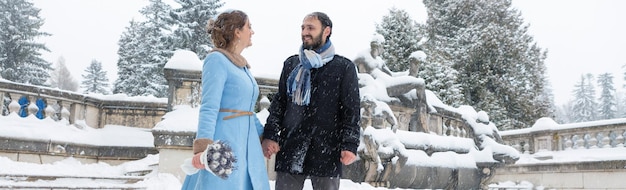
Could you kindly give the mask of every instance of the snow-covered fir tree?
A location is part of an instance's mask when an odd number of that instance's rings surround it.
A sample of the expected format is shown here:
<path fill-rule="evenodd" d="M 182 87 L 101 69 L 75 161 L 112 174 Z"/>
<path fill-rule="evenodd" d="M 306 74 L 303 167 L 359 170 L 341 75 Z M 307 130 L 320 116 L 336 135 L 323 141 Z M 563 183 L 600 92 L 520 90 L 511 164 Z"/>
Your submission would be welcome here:
<path fill-rule="evenodd" d="M 381 23 L 376 25 L 376 32 L 382 35 L 386 39 L 383 43 L 384 51 L 381 56 L 386 62 L 389 69 L 396 72 L 408 70 L 410 64 L 408 59 L 413 52 L 420 50 L 419 43 L 422 39 L 421 34 L 419 31 L 419 24 L 411 18 L 405 10 L 395 8 L 391 8 L 388 15 L 384 15 Z"/>
<path fill-rule="evenodd" d="M 44 60 L 41 56 L 41 51 L 49 51 L 45 44 L 35 41 L 41 37 L 49 36 L 50 34 L 39 31 L 40 27 L 44 24 L 44 20 L 39 16 L 40 9 L 34 7 L 33 3 L 23 0 L 0 0 L 0 12 L 2 16 L 0 16 L 0 75 L 2 78 L 16 82 L 38 85 L 44 85 L 49 78 L 49 72 L 52 68 L 50 63 Z"/>
<path fill-rule="evenodd" d="M 488 111 L 492 119 L 500 129 L 515 129 L 529 127 L 539 118 L 554 115 L 553 102 L 550 98 L 550 90 L 545 86 L 546 81 L 544 61 L 546 57 L 546 51 L 537 46 L 532 37 L 527 34 L 529 25 L 525 25 L 520 12 L 511 6 L 511 0 L 470 0 L 448 1 L 427 0 L 423 1 L 429 14 L 425 28 L 427 40 L 423 47 L 433 63 L 449 65 L 459 73 L 457 82 L 463 87 L 464 103 L 472 106 L 480 110 Z"/>
<path fill-rule="evenodd" d="M 611 73 L 603 73 L 598 76 L 598 83 L 601 90 L 599 99 L 598 120 L 611 119 L 616 118 L 617 114 L 616 105 L 617 101 L 615 97 L 616 92 L 613 81 L 613 77 Z"/>
<path fill-rule="evenodd" d="M 144 83 L 140 83 L 142 75 L 139 71 L 140 65 L 136 64 L 141 59 L 138 53 L 139 50 L 135 47 L 140 47 L 140 43 L 139 38 L 140 35 L 139 30 L 139 26 L 137 26 L 141 24 L 133 20 L 129 24 L 125 29 L 120 38 L 118 42 L 119 47 L 117 52 L 118 56 L 117 66 L 118 72 L 117 70 L 118 77 L 114 84 L 113 91 L 114 94 L 124 93 L 130 95 L 136 94 L 135 91 L 138 88 L 142 88 L 137 86 Z"/>
<path fill-rule="evenodd" d="M 84 70 L 87 74 L 82 75 L 83 79 L 84 80 L 80 83 L 84 93 L 109 94 L 109 81 L 107 77 L 107 72 L 102 69 L 102 63 L 96 60 L 92 60 L 91 64 Z"/>
<path fill-rule="evenodd" d="M 574 98 L 570 112 L 571 117 L 573 122 L 578 122 L 593 121 L 596 119 L 595 114 L 597 111 L 596 107 L 595 95 L 595 91 L 593 87 L 593 77 L 590 73 L 586 75 L 581 75 L 581 79 L 578 84 L 575 85 L 575 89 L 573 90 Z"/>
<path fill-rule="evenodd" d="M 65 63 L 65 58 L 61 56 L 62 57 L 59 57 L 56 64 L 55 65 L 53 72 L 51 72 L 49 81 L 50 83 L 50 87 L 62 89 L 62 90 L 77 91 L 79 86 L 78 81 L 73 78 L 71 73 L 68 69 Z"/>
<path fill-rule="evenodd" d="M 171 25 L 173 21 L 169 14 L 172 10 L 170 6 L 160 0 L 150 0 L 150 4 L 142 9 L 140 13 L 148 19 L 144 22 L 136 22 L 132 21 L 129 26 L 120 39 L 118 53 L 118 78 L 114 85 L 113 93 L 124 93 L 131 96 L 145 96 L 152 95 L 156 97 L 165 97 L 167 94 L 167 83 L 163 71 L 164 66 L 173 53 L 172 46 Z"/>
<path fill-rule="evenodd" d="M 617 92 L 616 95 L 616 99 L 618 103 L 616 105 L 616 109 L 618 113 L 617 113 L 619 118 L 626 118 L 626 64 L 621 67 L 625 70 L 623 73 L 623 77 L 624 83 L 622 87 L 621 88 L 622 90 Z M 621 87 L 616 87 L 619 88 Z"/>
<path fill-rule="evenodd" d="M 171 14 L 176 23 L 175 24 L 176 28 L 174 32 L 175 42 L 173 49 L 185 49 L 196 53 L 201 61 L 206 56 L 213 46 L 211 42 L 210 37 L 206 30 L 206 26 L 209 19 L 213 18 L 217 14 L 217 10 L 225 4 L 219 0 L 176 0 L 174 1 L 180 5 L 180 8 L 174 9 Z"/>
<path fill-rule="evenodd" d="M 460 106 L 463 101 L 462 89 L 461 85 L 457 83 L 458 72 L 454 69 L 446 65 L 442 64 L 436 64 L 426 61 L 420 66 L 419 77 L 424 79 L 426 85 L 426 89 L 430 90 L 434 93 L 440 98 L 442 102 L 455 107 Z"/>
<path fill-rule="evenodd" d="M 622 92 L 624 91 L 620 92 L 616 92 L 616 94 L 615 96 L 617 104 L 615 105 L 616 109 L 616 118 L 626 118 L 626 92 Z"/>
<path fill-rule="evenodd" d="M 572 109 L 572 101 L 569 102 L 561 105 L 559 105 L 555 110 L 555 117 L 554 121 L 561 124 L 572 123 L 573 119 L 571 114 L 570 113 Z"/>

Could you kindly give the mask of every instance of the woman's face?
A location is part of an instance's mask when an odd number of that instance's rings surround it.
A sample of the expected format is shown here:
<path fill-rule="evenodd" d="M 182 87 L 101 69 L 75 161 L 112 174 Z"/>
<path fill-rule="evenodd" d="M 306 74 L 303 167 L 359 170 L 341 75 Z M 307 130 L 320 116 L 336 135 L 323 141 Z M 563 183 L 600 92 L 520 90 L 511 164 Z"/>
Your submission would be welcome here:
<path fill-rule="evenodd" d="M 252 43 L 251 38 L 254 33 L 254 32 L 251 27 L 249 20 L 246 20 L 246 22 L 242 29 L 240 31 L 240 45 L 243 45 L 243 47 L 248 47 L 252 45 Z"/>

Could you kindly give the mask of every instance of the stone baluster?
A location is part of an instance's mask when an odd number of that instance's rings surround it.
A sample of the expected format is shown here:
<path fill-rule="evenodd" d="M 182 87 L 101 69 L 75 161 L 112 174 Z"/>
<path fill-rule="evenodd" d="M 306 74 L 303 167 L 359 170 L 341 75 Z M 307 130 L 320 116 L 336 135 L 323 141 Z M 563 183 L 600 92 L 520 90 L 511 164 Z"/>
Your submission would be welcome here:
<path fill-rule="evenodd" d="M 60 121 L 66 124 L 70 124 L 70 123 L 69 119 L 71 114 L 69 110 L 71 105 L 71 103 L 66 101 L 63 101 L 60 103 L 61 107 L 61 117 Z"/>
<path fill-rule="evenodd" d="M 598 139 L 592 134 L 594 133 L 590 133 L 585 135 L 587 137 L 586 139 L 588 144 L 587 148 L 590 149 L 594 149 L 599 147 L 598 144 Z"/>
<path fill-rule="evenodd" d="M 572 140 L 574 143 L 575 144 L 571 147 L 574 149 L 577 149 L 584 148 L 585 144 L 585 140 L 578 135 L 574 135 L 572 138 Z"/>
<path fill-rule="evenodd" d="M 523 146 L 523 151 L 524 149 L 523 153 L 529 153 L 530 151 L 530 143 L 524 143 Z"/>
<path fill-rule="evenodd" d="M 626 147 L 626 132 L 625 130 L 622 134 L 618 133 L 617 138 L 616 138 L 618 143 L 617 146 L 618 147 Z"/>
<path fill-rule="evenodd" d="M 617 141 L 616 143 L 617 133 L 614 131 L 609 131 L 608 136 L 607 136 L 609 140 L 609 143 L 610 147 L 617 147 L 615 146 L 619 143 Z"/>
<path fill-rule="evenodd" d="M 566 142 L 567 144 L 567 139 L 566 139 L 567 137 L 563 135 L 559 135 L 558 138 L 557 150 L 556 148 L 557 151 L 561 150 L 565 150 L 567 147 Z"/>
<path fill-rule="evenodd" d="M 462 128 L 460 134 L 461 132 L 461 137 L 465 138 L 468 137 L 467 132 L 464 128 Z"/>
<path fill-rule="evenodd" d="M 605 148 L 609 148 L 611 147 L 610 140 L 609 136 L 604 134 L 606 134 L 606 132 L 599 132 L 596 137 L 597 140 L 598 138 L 598 143 L 602 145 L 597 147 Z"/>
<path fill-rule="evenodd" d="M 16 113 L 14 114 L 19 115 L 19 112 L 21 107 L 18 102 L 19 99 L 21 95 L 20 94 L 12 93 L 11 95 L 10 93 L 11 103 L 9 105 L 9 113 Z"/>
<path fill-rule="evenodd" d="M 8 110 L 7 106 L 5 104 L 5 92 L 0 92 L 0 116 L 4 116 L 5 114 L 5 110 Z"/>
<path fill-rule="evenodd" d="M 27 109 L 28 111 L 28 116 L 33 115 L 31 116 L 36 117 L 36 113 L 40 110 L 39 109 L 36 104 L 37 99 L 38 98 L 34 96 L 30 96 L 29 101 Z"/>
<path fill-rule="evenodd" d="M 572 149 L 573 144 L 574 144 L 570 136 L 571 135 L 563 135 L 565 136 L 561 136 L 562 142 L 563 140 L 562 149 L 560 150 L 567 150 Z"/>
<path fill-rule="evenodd" d="M 46 100 L 47 104 L 45 110 L 45 117 L 56 121 L 59 119 L 55 117 L 56 111 L 54 108 L 54 107 L 57 103 L 57 100 L 51 99 L 51 98 Z"/>
<path fill-rule="evenodd" d="M 456 127 L 457 126 L 450 126 L 450 136 L 452 137 L 456 136 L 456 129 L 455 131 Z"/>

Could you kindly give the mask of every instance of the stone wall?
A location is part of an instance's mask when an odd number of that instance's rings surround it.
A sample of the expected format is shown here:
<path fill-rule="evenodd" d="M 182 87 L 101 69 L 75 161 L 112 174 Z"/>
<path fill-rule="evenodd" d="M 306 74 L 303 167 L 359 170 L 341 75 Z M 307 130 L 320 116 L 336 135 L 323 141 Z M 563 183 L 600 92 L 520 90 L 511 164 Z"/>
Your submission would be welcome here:
<path fill-rule="evenodd" d="M 499 169 L 492 180 L 496 182 L 512 181 L 514 182 L 527 181 L 537 186 L 541 186 L 547 189 L 569 189 L 573 190 L 592 189 L 624 189 L 626 186 L 626 180 L 623 179 L 626 174 L 624 167 L 626 164 L 626 160 L 616 160 L 614 161 L 600 161 L 586 162 L 564 163 L 554 163 L 532 164 L 511 165 Z"/>

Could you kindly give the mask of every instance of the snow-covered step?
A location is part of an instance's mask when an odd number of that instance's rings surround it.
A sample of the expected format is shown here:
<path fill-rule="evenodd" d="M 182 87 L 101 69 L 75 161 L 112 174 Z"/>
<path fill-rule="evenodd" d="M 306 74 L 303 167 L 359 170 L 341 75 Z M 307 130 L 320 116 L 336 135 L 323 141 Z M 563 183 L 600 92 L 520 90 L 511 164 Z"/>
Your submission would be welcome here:
<path fill-rule="evenodd" d="M 0 189 L 52 189 L 56 190 L 83 189 L 116 189 L 123 190 L 146 189 L 145 185 L 136 184 L 146 178 L 142 176 L 114 176 L 110 177 L 96 176 L 66 176 L 44 175 L 31 175 L 9 174 L 0 174 Z"/>

